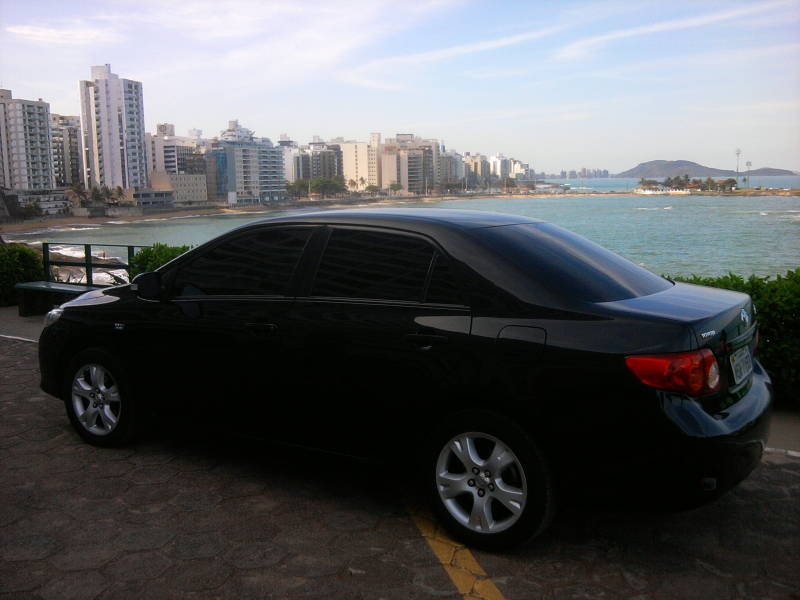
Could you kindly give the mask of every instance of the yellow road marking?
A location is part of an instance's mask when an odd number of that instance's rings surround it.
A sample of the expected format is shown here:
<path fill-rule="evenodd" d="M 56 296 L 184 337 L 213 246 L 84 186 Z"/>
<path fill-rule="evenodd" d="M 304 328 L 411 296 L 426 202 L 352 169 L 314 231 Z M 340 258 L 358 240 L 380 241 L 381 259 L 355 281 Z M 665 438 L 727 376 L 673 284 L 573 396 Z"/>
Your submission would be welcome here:
<path fill-rule="evenodd" d="M 437 522 L 425 504 L 400 494 L 407 511 L 450 577 L 459 591 L 465 599 L 478 600 L 505 600 L 502 594 L 480 566 L 468 548 L 452 539 Z"/>

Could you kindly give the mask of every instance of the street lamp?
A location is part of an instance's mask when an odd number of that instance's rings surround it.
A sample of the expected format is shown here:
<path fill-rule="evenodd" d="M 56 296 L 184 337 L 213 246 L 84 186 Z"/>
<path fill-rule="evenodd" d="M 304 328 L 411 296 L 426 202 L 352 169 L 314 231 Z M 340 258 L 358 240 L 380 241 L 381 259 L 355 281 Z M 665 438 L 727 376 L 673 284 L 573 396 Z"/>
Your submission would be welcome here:
<path fill-rule="evenodd" d="M 750 167 L 752 166 L 752 162 L 747 160 L 746 164 L 747 170 L 747 177 L 748 187 L 752 187 L 751 183 L 750 172 Z"/>
<path fill-rule="evenodd" d="M 739 159 L 741 152 L 741 151 L 738 147 L 735 152 L 737 158 L 735 159 L 737 160 L 736 167 L 736 183 L 737 189 L 739 186 Z"/>

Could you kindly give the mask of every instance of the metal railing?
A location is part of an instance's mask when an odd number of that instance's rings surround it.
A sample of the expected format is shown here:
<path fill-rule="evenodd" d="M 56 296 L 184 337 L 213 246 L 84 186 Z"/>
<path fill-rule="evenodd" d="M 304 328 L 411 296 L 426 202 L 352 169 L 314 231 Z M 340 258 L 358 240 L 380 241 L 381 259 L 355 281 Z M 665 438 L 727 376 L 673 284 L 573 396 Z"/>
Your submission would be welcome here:
<path fill-rule="evenodd" d="M 85 274 L 85 281 L 69 281 L 69 282 L 88 286 L 101 285 L 114 285 L 101 283 L 95 284 L 93 280 L 93 275 L 95 271 L 107 272 L 113 270 L 125 269 L 130 280 L 131 262 L 137 250 L 148 246 L 141 246 L 110 244 L 94 244 L 95 247 L 108 248 L 127 248 L 127 262 L 94 262 L 98 257 L 92 255 L 92 244 L 67 243 L 55 242 L 42 242 L 43 261 L 46 281 L 60 281 L 58 278 L 54 279 L 51 267 L 79 267 L 83 269 Z M 77 259 L 73 261 L 65 260 L 50 260 L 50 245 L 83 247 L 83 260 Z M 100 260 L 108 260 L 104 258 Z"/>

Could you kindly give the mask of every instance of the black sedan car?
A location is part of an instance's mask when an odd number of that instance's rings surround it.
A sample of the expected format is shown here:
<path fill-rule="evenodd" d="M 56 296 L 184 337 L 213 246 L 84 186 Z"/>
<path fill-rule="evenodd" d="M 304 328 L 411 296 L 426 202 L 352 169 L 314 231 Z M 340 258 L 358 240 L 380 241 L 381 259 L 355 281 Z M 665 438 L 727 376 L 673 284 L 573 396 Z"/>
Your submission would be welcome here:
<path fill-rule="evenodd" d="M 471 211 L 388 209 L 326 212 L 270 219 L 233 230 L 122 286 L 85 294 L 48 314 L 40 343 L 41 389 L 63 400 L 74 428 L 89 443 L 107 447 L 131 440 L 147 423 L 172 421 L 392 464 L 406 481 L 419 477 L 435 515 L 454 537 L 479 548 L 498 549 L 522 544 L 545 529 L 555 514 L 558 496 L 593 487 L 643 492 L 687 506 L 711 500 L 741 482 L 758 464 L 767 438 L 772 398 L 770 379 L 753 356 L 758 342 L 754 308 L 748 295 L 671 282 L 561 227 L 525 217 Z"/>

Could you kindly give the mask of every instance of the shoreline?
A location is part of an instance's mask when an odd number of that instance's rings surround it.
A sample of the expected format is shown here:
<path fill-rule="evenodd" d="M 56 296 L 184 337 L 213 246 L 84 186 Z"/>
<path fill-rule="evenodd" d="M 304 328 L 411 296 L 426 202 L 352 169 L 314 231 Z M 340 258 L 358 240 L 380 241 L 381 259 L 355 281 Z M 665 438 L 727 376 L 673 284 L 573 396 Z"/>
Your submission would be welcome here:
<path fill-rule="evenodd" d="M 226 206 L 199 208 L 195 210 L 179 210 L 142 215 L 118 217 L 42 217 L 30 220 L 0 223 L 0 241 L 5 233 L 19 233 L 79 225 L 97 225 L 179 218 L 187 218 L 231 214 L 241 214 L 267 212 L 279 212 L 308 209 L 336 209 L 375 206 L 432 203 L 445 201 L 499 199 L 558 198 L 566 195 L 551 193 L 534 193 L 532 194 L 481 194 L 404 197 L 360 198 L 349 201 L 341 199 L 285 203 L 275 206 L 264 205 L 233 208 Z M 800 196 L 800 190 L 742 190 L 738 193 L 692 194 L 688 197 L 695 195 L 729 197 L 757 197 Z M 632 192 L 595 192 L 584 193 L 574 192 L 566 196 L 599 197 L 632 196 Z M 655 196 L 680 199 L 687 195 L 663 193 L 665 194 L 640 194 L 645 198 Z"/>

